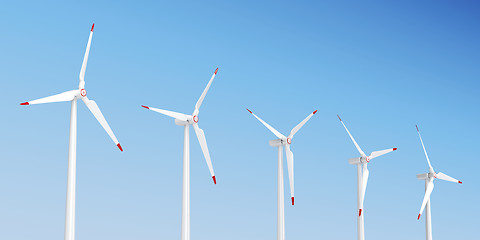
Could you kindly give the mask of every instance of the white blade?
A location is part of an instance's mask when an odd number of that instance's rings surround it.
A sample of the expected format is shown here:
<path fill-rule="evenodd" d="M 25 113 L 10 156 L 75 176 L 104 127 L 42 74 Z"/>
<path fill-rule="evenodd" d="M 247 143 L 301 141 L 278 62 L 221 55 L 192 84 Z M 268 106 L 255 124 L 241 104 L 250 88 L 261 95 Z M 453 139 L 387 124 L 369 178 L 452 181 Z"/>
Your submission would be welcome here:
<path fill-rule="evenodd" d="M 436 174 L 436 178 L 443 180 L 444 180 L 448 181 L 462 184 L 462 182 L 441 172 L 438 172 L 440 173 Z"/>
<path fill-rule="evenodd" d="M 187 121 L 190 116 L 189 116 L 185 114 L 175 112 L 161 109 L 144 106 L 142 104 L 142 108 L 143 107 L 150 110 L 161 113 L 168 116 L 184 121 Z"/>
<path fill-rule="evenodd" d="M 204 132 L 201 128 L 200 129 L 197 123 L 194 123 L 193 126 L 199 142 L 206 161 L 207 165 L 212 176 L 212 178 L 214 182 L 214 184 L 216 184 L 216 180 L 212 164 L 210 156 L 208 149 L 206 140 Z"/>
<path fill-rule="evenodd" d="M 293 138 L 294 134 L 300 130 L 303 125 L 305 125 L 305 123 L 318 111 L 316 110 L 313 112 L 305 118 L 305 119 L 292 129 L 291 134 L 290 132 L 289 138 Z"/>
<path fill-rule="evenodd" d="M 268 124 L 257 116 L 251 111 L 248 108 L 247 111 L 248 111 L 256 118 L 265 126 L 273 133 L 279 138 L 281 139 L 285 139 L 286 137 L 280 133 L 275 129 Z"/>
<path fill-rule="evenodd" d="M 90 100 L 85 96 L 86 97 L 82 97 L 83 102 L 87 105 L 88 108 L 110 137 L 115 143 L 120 150 L 123 151 L 122 147 L 121 146 L 115 136 L 104 117 L 95 101 L 91 100 Z"/>
<path fill-rule="evenodd" d="M 345 125 L 339 116 L 337 114 L 337 116 L 342 124 L 349 135 L 354 144 L 361 155 L 361 156 L 366 157 L 365 153 L 363 152 L 353 137 L 350 133 Z"/>
<path fill-rule="evenodd" d="M 294 204 L 294 157 L 292 152 L 290 149 L 290 144 L 286 144 L 285 150 L 286 148 L 287 163 L 289 179 L 290 188 L 292 203 L 293 206 Z"/>
<path fill-rule="evenodd" d="M 365 194 L 368 180 L 369 176 L 369 171 L 367 167 L 368 164 L 366 163 L 365 162 L 363 166 L 362 181 L 362 189 L 361 200 L 361 204 L 359 214 L 360 216 L 363 208 Z"/>
<path fill-rule="evenodd" d="M 84 57 L 82 64 L 81 70 L 79 76 L 80 83 L 79 84 L 79 89 L 83 89 L 85 84 L 84 79 L 87 63 L 90 49 L 92 37 L 93 35 L 94 24 L 93 23 L 91 30 L 88 41 Z"/>
<path fill-rule="evenodd" d="M 74 99 L 79 93 L 79 91 L 77 90 L 72 90 L 70 91 L 64 92 L 62 93 L 47 97 L 22 103 L 19 105 L 26 105 L 37 104 L 48 103 L 59 102 L 70 101 Z"/>
<path fill-rule="evenodd" d="M 195 109 L 193 115 L 197 115 L 199 113 L 199 109 L 204 99 L 206 94 L 209 89 L 211 84 L 217 73 L 218 69 L 219 68 L 217 68 L 211 78 L 203 92 L 196 104 L 195 107 Z"/>
<path fill-rule="evenodd" d="M 420 211 L 417 219 L 420 219 L 420 217 L 425 207 L 427 202 L 429 201 L 431 193 L 432 193 L 434 187 L 433 180 L 434 179 L 431 179 L 428 184 L 426 189 L 425 194 Z"/>
<path fill-rule="evenodd" d="M 427 160 L 428 164 L 431 170 L 432 169 L 433 169 L 429 160 L 429 158 L 424 145 L 422 138 L 417 125 L 416 126 L 417 132 L 421 141 L 422 146 Z"/>
<path fill-rule="evenodd" d="M 375 158 L 380 156 L 391 152 L 397 150 L 397 148 L 391 148 L 389 149 L 377 151 L 372 152 L 369 157 L 371 159 Z"/>

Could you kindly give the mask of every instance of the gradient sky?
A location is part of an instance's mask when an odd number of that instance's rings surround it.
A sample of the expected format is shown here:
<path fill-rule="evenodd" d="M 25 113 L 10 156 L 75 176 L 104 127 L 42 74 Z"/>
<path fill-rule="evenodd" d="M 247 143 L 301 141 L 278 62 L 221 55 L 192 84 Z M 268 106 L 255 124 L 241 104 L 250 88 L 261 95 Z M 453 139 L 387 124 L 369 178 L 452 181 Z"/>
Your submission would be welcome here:
<path fill-rule="evenodd" d="M 433 235 L 435 239 L 469 239 L 477 235 L 480 192 L 478 151 L 480 88 L 480 4 L 476 1 L 337 1 L 326 3 L 315 1 L 185 1 L 179 3 L 154 1 L 68 2 L 4 1 L 0 10 L 1 39 L 0 76 L 2 84 L 0 130 L 0 239 L 39 240 L 63 239 L 65 204 L 70 103 L 58 103 L 23 107 L 18 103 L 74 89 L 78 86 L 78 76 L 91 24 L 96 23 L 86 75 L 87 96 L 97 102 L 125 151 L 121 153 L 81 101 L 78 108 L 77 191 L 77 239 L 180 239 L 183 130 L 169 118 L 139 107 L 143 105 L 190 113 L 216 67 L 220 68 L 202 106 L 199 124 L 205 131 L 217 179 L 217 186 L 212 182 L 197 140 L 191 130 L 191 237 L 196 240 L 276 239 L 276 190 L 277 152 L 267 141 L 276 138 L 244 109 L 248 108 L 285 135 L 314 109 L 319 111 L 296 135 L 292 147 L 295 157 L 295 206 L 289 205 L 289 187 L 285 177 L 285 196 L 286 238 L 291 239 L 356 239 L 356 169 L 346 161 L 359 155 L 336 116 L 340 115 L 365 153 L 397 146 L 399 150 L 379 158 L 369 164 L 370 174 L 365 201 L 365 233 L 367 239 L 425 239 L 424 219 L 416 220 L 424 192 L 424 183 L 414 177 L 428 168 L 415 128 L 418 123 L 434 169 L 464 181 L 463 185 L 437 180 L 432 197 Z"/>

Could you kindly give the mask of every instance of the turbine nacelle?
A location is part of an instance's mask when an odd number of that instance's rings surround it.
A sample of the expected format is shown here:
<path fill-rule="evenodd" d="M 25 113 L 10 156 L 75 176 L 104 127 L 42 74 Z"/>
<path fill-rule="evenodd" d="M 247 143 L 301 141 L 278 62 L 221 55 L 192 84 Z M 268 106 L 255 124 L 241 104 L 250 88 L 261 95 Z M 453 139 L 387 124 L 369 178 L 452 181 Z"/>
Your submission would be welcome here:
<path fill-rule="evenodd" d="M 269 145 L 273 147 L 286 146 L 288 144 L 289 146 L 292 142 L 291 138 L 280 138 L 282 139 L 277 139 L 271 140 L 269 141 Z"/>
<path fill-rule="evenodd" d="M 366 157 L 361 157 L 351 158 L 348 160 L 349 164 L 353 165 L 365 163 L 369 163 L 370 162 L 372 158 L 368 156 Z"/>
<path fill-rule="evenodd" d="M 198 123 L 199 119 L 197 115 L 193 115 L 195 116 L 190 116 L 185 120 L 180 119 L 176 119 L 174 120 L 176 125 L 182 126 L 187 125 L 192 125 Z"/>
<path fill-rule="evenodd" d="M 437 173 L 436 173 L 432 171 L 432 172 L 425 173 L 421 174 L 418 174 L 416 175 L 417 179 L 422 180 L 429 179 L 433 179 L 431 178 L 436 179 L 437 177 Z"/>
<path fill-rule="evenodd" d="M 430 173 L 425 173 L 421 174 L 417 174 L 416 177 L 416 178 L 420 180 L 424 180 L 430 178 Z"/>

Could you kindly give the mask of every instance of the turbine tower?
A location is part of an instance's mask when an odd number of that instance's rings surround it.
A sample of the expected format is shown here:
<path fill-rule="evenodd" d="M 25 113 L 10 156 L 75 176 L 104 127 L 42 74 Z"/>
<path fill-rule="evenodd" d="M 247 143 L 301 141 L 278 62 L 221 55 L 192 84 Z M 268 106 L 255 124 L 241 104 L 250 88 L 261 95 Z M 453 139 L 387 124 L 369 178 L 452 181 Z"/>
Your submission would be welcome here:
<path fill-rule="evenodd" d="M 430 196 L 433 190 L 434 186 L 433 182 L 435 178 L 448 181 L 462 184 L 462 182 L 443 173 L 442 172 L 436 173 L 433 168 L 430 162 L 422 139 L 419 131 L 418 126 L 416 126 L 419 137 L 429 166 L 429 172 L 427 173 L 417 175 L 417 179 L 421 180 L 425 180 L 425 193 L 421 208 L 418 215 L 417 220 L 419 220 L 424 209 L 426 213 L 426 240 L 432 240 L 431 216 L 430 203 Z"/>
<path fill-rule="evenodd" d="M 357 236 L 358 240 L 364 240 L 364 214 L 362 214 L 363 207 L 365 194 L 366 189 L 369 175 L 369 171 L 367 167 L 368 164 L 372 159 L 393 151 L 397 150 L 397 148 L 392 148 L 373 152 L 368 156 L 363 152 L 339 116 L 337 116 L 347 132 L 351 139 L 361 156 L 356 158 L 349 159 L 349 164 L 357 165 L 357 202 L 358 206 L 357 227 Z"/>
<path fill-rule="evenodd" d="M 205 97 L 205 96 L 211 85 L 213 80 L 217 74 L 218 68 L 217 68 L 211 78 L 196 104 L 192 115 L 188 115 L 181 113 L 144 106 L 142 104 L 142 107 L 174 118 L 176 125 L 184 126 L 184 147 L 183 170 L 183 180 L 182 203 L 182 214 L 181 237 L 182 240 L 190 240 L 190 165 L 189 132 L 189 128 L 192 124 L 199 142 L 208 167 L 212 177 L 214 184 L 216 184 L 216 180 L 204 132 L 198 125 L 199 118 L 198 117 L 200 107 Z"/>
<path fill-rule="evenodd" d="M 286 137 L 272 127 L 253 113 L 253 112 L 248 109 L 247 110 L 275 135 L 279 138 L 274 140 L 269 141 L 269 145 L 273 147 L 278 147 L 278 162 L 277 185 L 277 240 L 285 240 L 285 229 L 284 206 L 284 198 L 283 165 L 283 150 L 284 146 L 287 158 L 287 162 L 289 179 L 291 196 L 292 205 L 294 205 L 294 163 L 293 154 L 290 148 L 292 141 L 293 136 L 300 130 L 300 128 L 318 111 L 316 110 L 306 117 L 305 119 L 292 129 L 288 137 Z"/>
<path fill-rule="evenodd" d="M 75 203 L 76 181 L 76 149 L 77 127 L 77 100 L 80 99 L 85 103 L 88 108 L 120 150 L 123 151 L 123 150 L 100 110 L 95 101 L 88 99 L 86 95 L 85 84 L 84 78 L 89 54 L 93 33 L 94 25 L 93 23 L 88 41 L 87 46 L 79 76 L 79 85 L 78 89 L 65 92 L 55 95 L 27 102 L 22 103 L 19 105 L 29 105 L 46 103 L 71 101 L 70 129 L 69 144 L 68 166 L 67 181 L 67 191 L 66 210 L 65 227 L 64 240 L 75 240 Z"/>

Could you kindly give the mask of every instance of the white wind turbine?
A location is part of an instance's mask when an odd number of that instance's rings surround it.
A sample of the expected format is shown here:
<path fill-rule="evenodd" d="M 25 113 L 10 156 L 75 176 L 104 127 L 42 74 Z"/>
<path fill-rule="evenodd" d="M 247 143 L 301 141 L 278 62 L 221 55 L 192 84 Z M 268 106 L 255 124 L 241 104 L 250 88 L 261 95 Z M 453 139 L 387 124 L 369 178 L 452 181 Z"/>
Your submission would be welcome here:
<path fill-rule="evenodd" d="M 69 142 L 68 168 L 67 181 L 67 191 L 66 210 L 65 227 L 64 240 L 75 240 L 75 203 L 76 181 L 76 147 L 77 125 L 77 100 L 81 99 L 99 122 L 121 151 L 123 150 L 100 110 L 94 100 L 88 100 L 84 87 L 85 83 L 84 79 L 94 27 L 93 23 L 91 30 L 79 77 L 80 80 L 78 89 L 65 92 L 55 95 L 27 102 L 21 103 L 21 105 L 27 105 L 47 103 L 71 101 L 70 131 Z"/>
<path fill-rule="evenodd" d="M 273 147 L 278 147 L 278 163 L 277 186 L 277 240 L 285 240 L 285 229 L 284 206 L 284 194 L 283 171 L 283 147 L 285 147 L 286 154 L 287 158 L 287 163 L 289 178 L 292 205 L 294 205 L 294 163 L 293 154 L 290 148 L 292 141 L 293 136 L 300 130 L 300 128 L 318 111 L 316 110 L 309 115 L 301 122 L 291 130 L 290 134 L 286 137 L 272 127 L 253 113 L 253 112 L 248 109 L 247 110 L 275 135 L 279 138 L 274 140 L 269 141 L 269 145 Z"/>
<path fill-rule="evenodd" d="M 211 85 L 213 80 L 217 74 L 218 68 L 217 68 L 211 78 L 196 104 L 192 115 L 188 115 L 181 113 L 144 106 L 143 107 L 148 109 L 174 118 L 176 125 L 184 126 L 184 147 L 183 170 L 183 180 L 182 203 L 182 214 L 181 237 L 182 240 L 190 240 L 190 160 L 189 137 L 189 126 L 192 124 L 199 142 L 208 167 L 215 185 L 216 184 L 216 180 L 204 132 L 198 125 L 199 118 L 198 117 L 200 107 L 205 97 L 205 96 Z"/>
<path fill-rule="evenodd" d="M 372 159 L 393 151 L 397 150 L 397 148 L 392 148 L 373 152 L 368 156 L 363 152 L 339 116 L 337 116 L 347 132 L 361 156 L 362 157 L 353 158 L 349 159 L 349 164 L 357 165 L 357 202 L 358 206 L 357 227 L 358 229 L 357 236 L 359 240 L 364 240 L 364 214 L 362 214 L 364 199 L 369 175 L 369 171 L 367 167 L 368 164 Z"/>
<path fill-rule="evenodd" d="M 426 157 L 429 167 L 429 172 L 427 173 L 417 175 L 417 179 L 425 180 L 425 193 L 423 201 L 417 219 L 419 220 L 424 208 L 426 213 L 426 239 L 431 240 L 432 238 L 431 220 L 430 201 L 430 196 L 433 190 L 434 186 L 433 182 L 435 178 L 448 181 L 462 184 L 462 182 L 443 173 L 442 172 L 436 173 L 431 165 L 422 139 L 419 131 L 418 126 L 416 126 L 419 137 Z"/>

